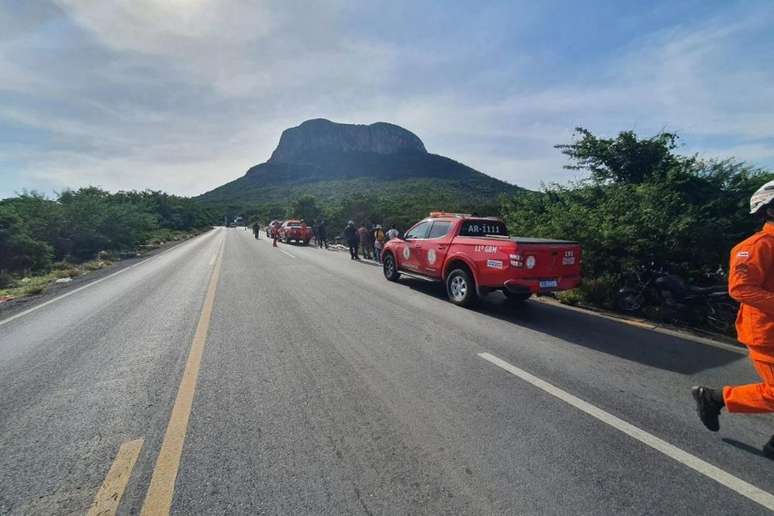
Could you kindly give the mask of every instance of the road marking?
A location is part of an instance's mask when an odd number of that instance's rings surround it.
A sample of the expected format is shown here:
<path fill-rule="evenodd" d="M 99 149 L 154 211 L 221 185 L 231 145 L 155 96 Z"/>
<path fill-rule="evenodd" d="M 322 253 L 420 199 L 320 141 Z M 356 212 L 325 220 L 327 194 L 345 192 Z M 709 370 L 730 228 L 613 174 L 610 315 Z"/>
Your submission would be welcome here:
<path fill-rule="evenodd" d="M 296 257 L 292 254 L 278 247 L 279 251 L 288 256 L 291 258 L 295 259 Z"/>
<path fill-rule="evenodd" d="M 479 353 L 478 356 L 503 369 L 523 380 L 616 429 L 734 491 L 774 512 L 774 495 L 759 488 L 647 432 L 587 402 L 499 358 L 488 353 Z"/>
<path fill-rule="evenodd" d="M 195 392 L 196 385 L 202 357 L 208 334 L 220 272 L 225 242 L 224 238 L 213 270 L 199 320 L 176 398 L 142 509 L 141 515 L 165 515 L 169 514 L 182 451 Z"/>
<path fill-rule="evenodd" d="M 114 277 L 129 271 L 140 265 L 147 263 L 160 257 L 171 251 L 182 248 L 180 246 L 175 246 L 162 252 L 104 277 L 93 281 L 85 285 L 68 292 L 35 306 L 0 321 L 1 326 L 52 304 L 75 294 L 86 289 L 94 286 Z M 195 241 L 199 236 L 186 242 L 186 243 Z M 206 236 L 212 234 L 216 231 L 205 233 Z"/>
<path fill-rule="evenodd" d="M 143 445 L 144 438 L 126 442 L 121 445 L 111 467 L 106 476 L 102 485 L 96 495 L 93 503 L 87 512 L 87 516 L 113 516 L 117 510 L 126 486 Z"/>

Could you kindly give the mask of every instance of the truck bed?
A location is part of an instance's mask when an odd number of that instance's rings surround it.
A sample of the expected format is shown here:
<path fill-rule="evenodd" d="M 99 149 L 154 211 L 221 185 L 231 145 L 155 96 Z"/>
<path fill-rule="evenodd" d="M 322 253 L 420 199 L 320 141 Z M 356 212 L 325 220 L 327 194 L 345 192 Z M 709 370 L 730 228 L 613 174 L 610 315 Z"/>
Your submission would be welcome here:
<path fill-rule="evenodd" d="M 486 236 L 468 237 L 466 238 L 474 238 L 487 240 L 504 241 L 512 241 L 521 244 L 545 244 L 547 245 L 554 244 L 577 245 L 577 242 L 564 240 L 527 237 L 515 236 L 503 237 L 491 235 Z"/>

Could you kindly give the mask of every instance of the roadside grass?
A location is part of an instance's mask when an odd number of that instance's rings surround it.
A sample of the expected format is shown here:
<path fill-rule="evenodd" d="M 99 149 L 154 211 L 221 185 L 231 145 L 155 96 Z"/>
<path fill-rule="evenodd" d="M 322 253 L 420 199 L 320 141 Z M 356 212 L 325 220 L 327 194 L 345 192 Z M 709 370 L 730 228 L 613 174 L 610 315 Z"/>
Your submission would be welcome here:
<path fill-rule="evenodd" d="M 110 266 L 113 262 L 109 260 L 98 259 L 78 264 L 73 264 L 66 262 L 58 262 L 53 265 L 51 271 L 43 274 L 30 275 L 21 277 L 12 277 L 9 287 L 0 289 L 0 298 L 17 298 L 32 295 L 39 295 L 45 293 L 48 287 L 53 284 L 58 280 L 66 278 L 73 279 L 82 275 Z"/>

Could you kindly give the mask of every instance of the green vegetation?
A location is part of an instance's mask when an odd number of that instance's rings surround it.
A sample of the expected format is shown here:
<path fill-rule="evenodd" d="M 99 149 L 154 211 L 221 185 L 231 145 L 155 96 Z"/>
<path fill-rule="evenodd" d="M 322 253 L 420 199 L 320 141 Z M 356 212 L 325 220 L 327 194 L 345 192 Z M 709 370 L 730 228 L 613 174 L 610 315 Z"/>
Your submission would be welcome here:
<path fill-rule="evenodd" d="M 653 262 L 696 283 L 701 281 L 704 273 L 727 267 L 729 252 L 733 245 L 758 229 L 761 223 L 748 215 L 749 196 L 761 185 L 774 177 L 772 173 L 733 161 L 702 160 L 695 156 L 681 156 L 675 153 L 677 138 L 675 134 L 663 133 L 641 140 L 632 132 L 623 132 L 611 139 L 599 138 L 579 127 L 575 143 L 557 146 L 572 162 L 567 168 L 590 171 L 590 178 L 568 186 L 553 185 L 540 192 L 525 193 L 502 201 L 502 212 L 512 233 L 534 236 L 571 239 L 582 243 L 585 284 L 576 292 L 567 294 L 566 300 L 611 308 L 624 273 Z"/>
<path fill-rule="evenodd" d="M 105 266 L 111 257 L 135 252 L 142 245 L 158 245 L 158 241 L 176 239 L 208 227 L 212 217 L 203 207 L 189 199 L 151 191 L 110 193 L 98 188 L 91 187 L 60 193 L 55 200 L 36 193 L 27 193 L 0 201 L 0 290 L 0 295 L 14 295 L 37 292 L 53 280 L 69 275 L 76 275 Z"/>
<path fill-rule="evenodd" d="M 298 216 L 309 222 L 324 217 L 334 233 L 351 218 L 359 222 L 393 223 L 404 229 L 431 210 L 494 212 L 498 209 L 498 196 L 515 194 L 522 189 L 483 174 L 453 160 L 433 154 L 406 152 L 387 155 L 363 152 L 316 152 L 301 163 L 264 163 L 251 168 L 246 175 L 197 198 L 199 202 L 230 218 L 240 215 L 264 221 Z M 307 208 L 297 203 L 313 198 L 315 206 Z"/>

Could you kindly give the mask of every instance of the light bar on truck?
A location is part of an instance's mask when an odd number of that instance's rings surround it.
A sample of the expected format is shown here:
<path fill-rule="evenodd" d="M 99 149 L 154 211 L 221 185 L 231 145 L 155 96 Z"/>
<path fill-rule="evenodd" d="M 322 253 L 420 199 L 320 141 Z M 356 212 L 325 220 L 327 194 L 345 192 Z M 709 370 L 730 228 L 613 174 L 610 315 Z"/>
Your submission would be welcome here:
<path fill-rule="evenodd" d="M 461 213 L 442 212 L 438 211 L 439 212 L 430 212 L 429 216 L 432 218 L 457 218 L 470 217 L 473 215 Z"/>

